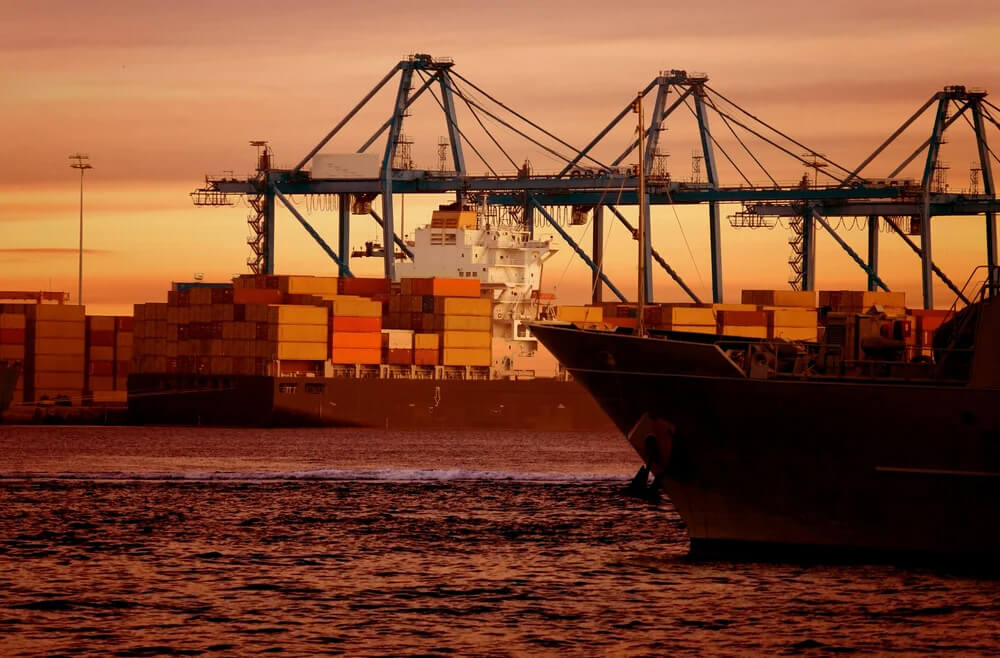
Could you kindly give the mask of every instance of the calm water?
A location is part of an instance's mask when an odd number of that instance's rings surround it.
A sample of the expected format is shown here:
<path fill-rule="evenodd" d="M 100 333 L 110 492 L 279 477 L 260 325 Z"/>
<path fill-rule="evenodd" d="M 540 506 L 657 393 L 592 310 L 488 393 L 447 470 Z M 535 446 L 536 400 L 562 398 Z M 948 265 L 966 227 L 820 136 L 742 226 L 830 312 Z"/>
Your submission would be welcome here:
<path fill-rule="evenodd" d="M 582 655 L 916 653 L 988 655 L 1000 652 L 1000 581 L 913 568 L 688 560 L 683 526 L 667 501 L 655 506 L 622 496 L 619 491 L 638 465 L 623 440 L 611 434 L 389 433 L 382 431 L 258 431 L 254 430 L 0 427 L 0 655 L 244 655 L 275 652 L 291 654 Z"/>

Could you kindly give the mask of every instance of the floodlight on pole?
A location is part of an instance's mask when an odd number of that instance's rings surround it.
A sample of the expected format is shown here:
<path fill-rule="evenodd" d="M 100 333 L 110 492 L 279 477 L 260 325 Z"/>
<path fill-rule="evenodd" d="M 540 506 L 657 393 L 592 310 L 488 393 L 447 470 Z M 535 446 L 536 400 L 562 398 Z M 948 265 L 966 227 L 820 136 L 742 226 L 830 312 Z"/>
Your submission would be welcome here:
<path fill-rule="evenodd" d="M 69 156 L 70 161 L 76 161 L 71 163 L 71 168 L 80 169 L 80 191 L 79 214 L 79 240 L 78 263 L 78 293 L 77 304 L 83 306 L 82 293 L 83 259 L 83 180 L 85 170 L 94 168 L 86 161 L 89 160 L 89 155 L 81 153 L 76 153 Z"/>

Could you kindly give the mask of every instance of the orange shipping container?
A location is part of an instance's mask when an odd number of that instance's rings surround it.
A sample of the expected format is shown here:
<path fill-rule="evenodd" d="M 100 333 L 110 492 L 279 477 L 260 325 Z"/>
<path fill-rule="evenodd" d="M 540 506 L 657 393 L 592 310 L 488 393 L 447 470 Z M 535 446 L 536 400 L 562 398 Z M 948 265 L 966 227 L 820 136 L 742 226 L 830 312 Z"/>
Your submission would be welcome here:
<path fill-rule="evenodd" d="M 366 349 L 356 348 L 336 347 L 332 349 L 331 361 L 336 364 L 359 364 L 372 365 L 381 363 L 381 348 L 372 348 Z"/>
<path fill-rule="evenodd" d="M 85 323 L 85 310 L 84 306 L 53 304 L 28 305 L 26 314 L 28 318 L 38 321 L 74 322 Z"/>
<path fill-rule="evenodd" d="M 83 355 L 36 355 L 34 361 L 33 367 L 35 371 L 77 372 L 82 373 L 85 367 L 85 361 Z"/>
<path fill-rule="evenodd" d="M 283 303 L 283 296 L 280 290 L 269 288 L 247 288 L 239 287 L 233 290 L 233 301 L 237 304 L 260 304 L 264 305 L 279 304 Z"/>
<path fill-rule="evenodd" d="M 114 331 L 115 327 L 115 317 L 111 316 L 86 316 L 86 322 L 88 331 L 92 332 L 97 331 Z"/>
<path fill-rule="evenodd" d="M 409 349 L 385 349 L 385 363 L 393 365 L 409 365 L 413 363 L 414 355 L 414 351 Z"/>
<path fill-rule="evenodd" d="M 369 332 L 365 333 L 357 332 L 350 332 L 340 333 L 334 332 L 331 336 L 331 345 L 334 350 L 338 348 L 381 348 L 382 343 L 381 332 Z"/>
<path fill-rule="evenodd" d="M 401 283 L 402 295 L 429 295 L 439 297 L 479 297 L 481 293 L 480 279 L 430 278 L 402 278 Z"/>
<path fill-rule="evenodd" d="M 767 313 L 760 311 L 732 310 L 722 310 L 716 312 L 717 322 L 718 326 L 734 327 L 739 326 L 766 327 L 768 322 Z"/>
<path fill-rule="evenodd" d="M 439 353 L 437 349 L 415 349 L 413 352 L 413 363 L 416 365 L 437 365 Z"/>
<path fill-rule="evenodd" d="M 92 361 L 113 360 L 115 359 L 115 347 L 93 346 L 92 344 L 87 353 L 88 360 Z"/>
<path fill-rule="evenodd" d="M 42 389 L 46 388 L 57 389 L 75 389 L 78 395 L 83 388 L 84 384 L 84 374 L 81 370 L 80 372 L 35 372 L 32 378 L 35 389 Z"/>
<path fill-rule="evenodd" d="M 12 345 L 0 344 L 0 360 L 15 360 L 22 361 L 25 357 L 25 348 L 23 344 Z"/>
<path fill-rule="evenodd" d="M 2 313 L 0 316 L 0 329 L 24 329 L 26 325 L 24 314 Z"/>
<path fill-rule="evenodd" d="M 338 294 L 349 295 L 368 296 L 380 294 L 388 294 L 390 290 L 390 280 L 385 278 L 345 277 L 338 279 Z"/>
<path fill-rule="evenodd" d="M 90 391 L 109 391 L 114 390 L 115 381 L 113 377 L 103 376 L 92 376 L 88 379 L 86 388 Z"/>

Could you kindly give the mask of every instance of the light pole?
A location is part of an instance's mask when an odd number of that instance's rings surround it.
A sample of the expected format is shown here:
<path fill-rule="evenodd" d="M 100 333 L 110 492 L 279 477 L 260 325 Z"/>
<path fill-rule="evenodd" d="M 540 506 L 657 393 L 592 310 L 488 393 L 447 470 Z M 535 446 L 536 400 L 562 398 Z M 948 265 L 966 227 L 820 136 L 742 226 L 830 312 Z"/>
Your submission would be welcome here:
<path fill-rule="evenodd" d="M 83 305 L 82 294 L 83 252 L 83 180 L 85 170 L 93 168 L 87 161 L 90 155 L 79 153 L 68 156 L 70 160 L 76 160 L 70 164 L 71 168 L 80 169 L 80 191 L 79 214 L 79 242 L 78 265 L 78 305 Z"/>

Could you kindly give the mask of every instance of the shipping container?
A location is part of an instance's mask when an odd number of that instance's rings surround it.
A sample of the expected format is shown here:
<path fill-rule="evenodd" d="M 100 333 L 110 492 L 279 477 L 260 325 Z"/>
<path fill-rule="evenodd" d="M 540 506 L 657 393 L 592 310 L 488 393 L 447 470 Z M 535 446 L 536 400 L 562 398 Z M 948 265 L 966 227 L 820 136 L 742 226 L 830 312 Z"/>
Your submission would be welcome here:
<path fill-rule="evenodd" d="M 603 319 L 603 309 L 598 306 L 559 306 L 557 309 L 556 318 L 561 321 L 566 322 L 591 323 L 600 323 Z"/>
<path fill-rule="evenodd" d="M 742 303 L 747 304 L 766 306 L 816 308 L 816 291 L 778 290 L 742 290 Z"/>
<path fill-rule="evenodd" d="M 446 348 L 441 351 L 442 355 L 442 360 L 441 365 L 450 366 L 491 366 L 491 350 L 488 348 Z"/>

